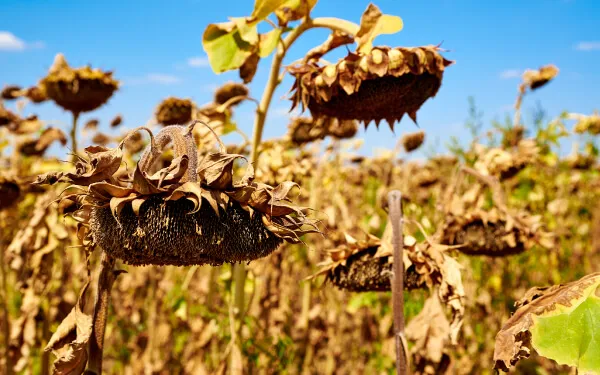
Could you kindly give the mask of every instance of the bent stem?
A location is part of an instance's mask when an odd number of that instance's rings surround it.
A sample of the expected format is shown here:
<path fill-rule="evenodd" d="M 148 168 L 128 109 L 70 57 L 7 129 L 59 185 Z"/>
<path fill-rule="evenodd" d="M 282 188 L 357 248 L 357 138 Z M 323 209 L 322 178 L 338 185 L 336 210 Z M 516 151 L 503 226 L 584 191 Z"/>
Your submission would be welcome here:
<path fill-rule="evenodd" d="M 251 155 L 251 163 L 256 170 L 259 155 L 258 151 L 262 138 L 266 118 L 273 96 L 275 90 L 282 81 L 281 72 L 281 67 L 283 60 L 292 44 L 306 31 L 313 28 L 327 28 L 336 31 L 340 31 L 354 36 L 359 29 L 358 25 L 348 21 L 341 22 L 341 20 L 333 18 L 320 18 L 312 19 L 308 18 L 290 32 L 284 40 L 279 44 L 276 52 L 273 58 L 269 75 L 262 97 L 256 112 L 253 133 Z M 233 268 L 233 278 L 235 286 L 234 295 L 234 304 L 238 319 L 243 319 L 242 315 L 245 308 L 245 302 L 244 289 L 246 272 L 245 271 L 245 264 L 235 264 Z"/>
<path fill-rule="evenodd" d="M 404 375 L 408 374 L 408 350 L 404 333 L 405 324 L 404 313 L 404 275 L 403 252 L 403 219 L 401 201 L 402 196 L 401 192 L 397 190 L 393 190 L 388 195 L 389 219 L 392 225 L 393 268 L 391 280 L 394 326 L 394 331 L 396 354 L 396 371 L 397 375 Z"/>
<path fill-rule="evenodd" d="M 86 370 L 86 374 L 91 375 L 91 374 L 102 375 L 102 363 L 104 338 L 110 302 L 110 295 L 113 284 L 119 274 L 125 271 L 114 270 L 115 259 L 110 256 L 106 252 L 102 251 L 99 276 L 93 315 L 93 319 L 92 332 L 90 340 L 88 369 Z"/>
<path fill-rule="evenodd" d="M 71 144 L 71 151 L 73 154 L 71 158 L 73 162 L 77 162 L 77 129 L 78 121 L 80 113 L 78 112 L 73 112 L 72 125 L 70 132 Z"/>

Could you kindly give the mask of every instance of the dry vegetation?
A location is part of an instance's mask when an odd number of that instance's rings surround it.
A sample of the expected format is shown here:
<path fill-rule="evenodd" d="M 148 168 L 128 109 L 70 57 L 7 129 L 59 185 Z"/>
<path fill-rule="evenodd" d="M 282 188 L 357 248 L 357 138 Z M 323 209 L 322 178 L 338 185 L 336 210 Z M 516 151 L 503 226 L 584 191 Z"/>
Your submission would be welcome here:
<path fill-rule="evenodd" d="M 376 157 L 361 157 L 360 141 L 352 139 L 361 123 L 387 121 L 392 128 L 406 113 L 413 121 L 420 106 L 441 88 L 444 71 L 453 67 L 436 46 L 390 48 L 371 44 L 378 33 L 398 32 L 397 19 L 370 5 L 358 26 L 307 18 L 314 1 L 298 1 L 296 5 L 264 10 L 235 23 L 209 25 L 203 39 L 214 70 L 239 69 L 242 80 L 251 81 L 259 59 L 274 51 L 273 72 L 258 107 L 253 137 L 242 144 L 222 145 L 220 136 L 239 131 L 232 121 L 237 103 L 252 99 L 245 84 L 228 82 L 216 91 L 214 101 L 200 106 L 186 98 L 168 97 L 156 107 L 155 125 L 118 132 L 128 113 L 113 118 L 109 135 L 97 132 L 98 120 L 86 122 L 82 131 L 93 134 L 93 145 L 78 147 L 78 115 L 98 108 L 118 92 L 119 83 L 111 74 L 91 67 L 71 68 L 60 54 L 49 71 L 34 87 L 5 86 L 1 98 L 19 103 L 15 111 L 0 103 L 0 319 L 0 368 L 5 374 L 92 373 L 131 374 L 287 373 L 358 374 L 393 373 L 396 359 L 390 277 L 394 259 L 387 193 L 401 190 L 404 221 L 404 310 L 410 365 L 414 374 L 492 374 L 494 367 L 525 374 L 574 373 L 573 369 L 536 354 L 522 334 L 530 328 L 518 319 L 570 300 L 551 297 L 586 283 L 600 270 L 600 176 L 593 136 L 600 133 L 599 115 L 568 114 L 524 124 L 520 115 L 523 99 L 555 78 L 559 71 L 554 65 L 526 72 L 518 92 L 515 120 L 478 135 L 465 147 L 455 144 L 448 154 L 432 156 L 420 163 L 403 158 L 420 147 L 427 135 L 422 131 L 404 135 L 395 149 Z M 302 31 L 312 27 L 330 27 L 331 37 L 287 70 L 296 80 L 291 95 L 292 104 L 308 108 L 312 116 L 291 119 L 288 134 L 280 139 L 262 140 L 262 130 L 285 52 Z M 280 27 L 244 47 L 244 58 L 228 65 L 217 58 L 209 42 L 237 31 L 250 40 L 253 21 L 266 18 L 274 10 Z M 35 116 L 35 104 L 49 99 L 74 115 L 71 129 L 63 129 Z M 332 48 L 356 42 L 358 49 L 336 63 L 324 63 L 319 59 Z M 53 142 L 68 143 L 74 152 L 71 164 L 62 162 L 45 152 Z M 586 143 L 566 158 L 558 154 L 558 144 L 575 138 Z M 579 279 L 579 283 L 547 289 L 531 287 L 561 284 Z M 299 22 L 283 40 L 281 29 Z"/>

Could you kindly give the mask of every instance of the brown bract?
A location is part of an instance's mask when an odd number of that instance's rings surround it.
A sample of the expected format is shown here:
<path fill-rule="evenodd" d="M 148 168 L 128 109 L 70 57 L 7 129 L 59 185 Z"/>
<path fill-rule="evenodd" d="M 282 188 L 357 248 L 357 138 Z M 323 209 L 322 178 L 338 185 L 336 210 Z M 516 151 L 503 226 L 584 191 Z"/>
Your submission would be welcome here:
<path fill-rule="evenodd" d="M 572 300 L 581 298 L 584 291 L 595 284 L 597 285 L 600 279 L 600 273 L 595 273 L 586 276 L 576 281 L 561 285 L 557 285 L 547 288 L 531 288 L 520 301 L 515 303 L 518 309 L 497 334 L 494 353 L 495 368 L 506 372 L 522 358 L 528 358 L 532 350 L 530 329 L 534 323 L 534 317 L 554 310 L 561 306 L 572 306 Z"/>
<path fill-rule="evenodd" d="M 81 192 L 64 196 L 62 200 L 75 200 L 81 204 L 81 209 L 74 214 L 84 228 L 84 244 L 90 246 L 97 244 L 110 254 L 133 265 L 154 264 L 161 265 L 220 264 L 226 262 L 250 261 L 267 255 L 278 247 L 283 240 L 293 243 L 299 242 L 303 234 L 319 231 L 315 223 L 305 216 L 306 209 L 293 205 L 287 196 L 296 184 L 287 180 L 275 188 L 255 181 L 253 169 L 250 165 L 241 181 L 233 181 L 234 162 L 245 157 L 220 151 L 207 154 L 199 164 L 196 159 L 197 152 L 191 133 L 191 127 L 169 126 L 161 130 L 146 149 L 132 174 L 123 181 L 116 178 L 123 157 L 122 150 L 124 141 L 115 149 L 93 146 L 86 148 L 87 157 L 78 159 L 75 173 L 57 172 L 39 176 L 36 183 L 68 182 L 75 185 Z M 162 149 L 169 143 L 173 144 L 174 158 L 168 166 L 153 172 L 153 166 L 162 154 Z"/>
<path fill-rule="evenodd" d="M 166 126 L 170 125 L 185 124 L 192 120 L 192 111 L 194 106 L 191 100 L 187 99 L 182 99 L 174 97 L 169 97 L 161 102 L 158 106 L 156 112 L 156 118 L 159 123 Z"/>
<path fill-rule="evenodd" d="M 106 103 L 108 100 L 118 88 L 119 82 L 112 77 L 112 72 L 107 72 L 97 69 L 93 69 L 88 66 L 74 69 L 69 66 L 62 54 L 57 54 L 47 76 L 40 81 L 39 88 L 41 90 L 58 105 L 66 110 L 75 113 L 80 113 L 94 110 Z"/>
<path fill-rule="evenodd" d="M 326 116 L 344 120 L 356 120 L 364 122 L 367 126 L 373 120 L 378 125 L 381 120 L 385 119 L 392 129 L 395 122 L 400 120 L 406 113 L 416 122 L 417 111 L 426 100 L 435 96 L 441 85 L 445 68 L 453 63 L 441 56 L 437 46 L 426 46 L 422 47 L 375 47 L 367 53 L 350 53 L 336 64 L 322 65 L 313 61 L 291 67 L 287 70 L 297 78 L 292 88 L 292 109 L 300 103 L 303 108 L 308 108 L 315 118 Z"/>

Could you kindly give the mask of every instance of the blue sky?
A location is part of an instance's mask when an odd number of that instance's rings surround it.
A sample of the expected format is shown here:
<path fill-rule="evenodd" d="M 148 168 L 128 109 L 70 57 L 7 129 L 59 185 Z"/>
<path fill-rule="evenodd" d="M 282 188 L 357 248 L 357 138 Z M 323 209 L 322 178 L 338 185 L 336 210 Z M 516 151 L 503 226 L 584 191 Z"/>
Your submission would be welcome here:
<path fill-rule="evenodd" d="M 447 69 L 442 87 L 436 97 L 426 102 L 419 113 L 419 127 L 428 132 L 428 144 L 442 146 L 452 134 L 468 140 L 468 133 L 464 128 L 468 107 L 467 96 L 474 96 L 487 124 L 494 118 L 501 119 L 511 113 L 521 72 L 525 69 L 553 63 L 561 69 L 558 78 L 548 86 L 528 96 L 525 101 L 525 119 L 538 102 L 552 117 L 565 110 L 587 114 L 600 107 L 600 0 L 507 0 L 503 1 L 447 0 L 411 1 L 381 0 L 376 2 L 383 12 L 400 16 L 404 22 L 404 30 L 396 35 L 379 37 L 375 43 L 393 46 L 412 46 L 443 43 L 444 48 L 452 50 L 444 55 L 457 63 Z M 224 22 L 230 16 L 250 15 L 254 1 L 231 0 L 211 1 L 193 0 L 147 1 L 1 0 L 0 5 L 0 87 L 6 84 L 33 85 L 45 74 L 56 53 L 62 52 L 73 67 L 87 64 L 114 72 L 124 85 L 104 107 L 82 117 L 82 121 L 96 116 L 105 126 L 117 114 L 123 114 L 125 127 L 134 127 L 147 123 L 160 100 L 171 95 L 192 98 L 198 105 L 210 101 L 215 87 L 229 80 L 237 80 L 237 72 L 215 75 L 207 64 L 200 40 L 207 23 Z M 369 1 L 357 0 L 321 0 L 313 11 L 314 16 L 334 16 L 358 22 Z M 376 148 L 391 148 L 402 133 L 418 130 L 406 117 L 396 129 L 396 136 L 384 125 L 378 132 L 373 126 L 358 135 L 365 140 L 365 154 L 371 154 Z M 286 130 L 289 101 L 283 98 L 292 83 L 288 77 L 276 92 L 265 132 L 266 138 L 282 135 Z M 296 43 L 285 62 L 291 62 L 325 39 L 327 31 L 311 30 Z M 28 107 L 26 113 L 37 113 L 42 119 L 69 123 L 69 114 L 50 103 Z M 271 59 L 261 61 L 258 72 L 251 86 L 251 95 L 260 99 Z M 254 106 L 249 102 L 238 109 L 236 118 L 240 128 L 251 134 Z M 330 61 L 339 57 L 340 53 L 325 56 Z"/>

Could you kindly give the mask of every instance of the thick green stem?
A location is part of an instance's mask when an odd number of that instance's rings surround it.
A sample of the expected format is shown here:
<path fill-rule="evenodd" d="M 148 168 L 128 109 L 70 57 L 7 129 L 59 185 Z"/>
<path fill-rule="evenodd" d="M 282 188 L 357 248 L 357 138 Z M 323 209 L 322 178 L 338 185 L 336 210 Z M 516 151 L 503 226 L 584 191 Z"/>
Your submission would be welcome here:
<path fill-rule="evenodd" d="M 73 112 L 72 126 L 70 131 L 71 145 L 71 151 L 73 154 L 71 158 L 73 162 L 77 161 L 77 128 L 79 116 L 79 112 Z"/>

